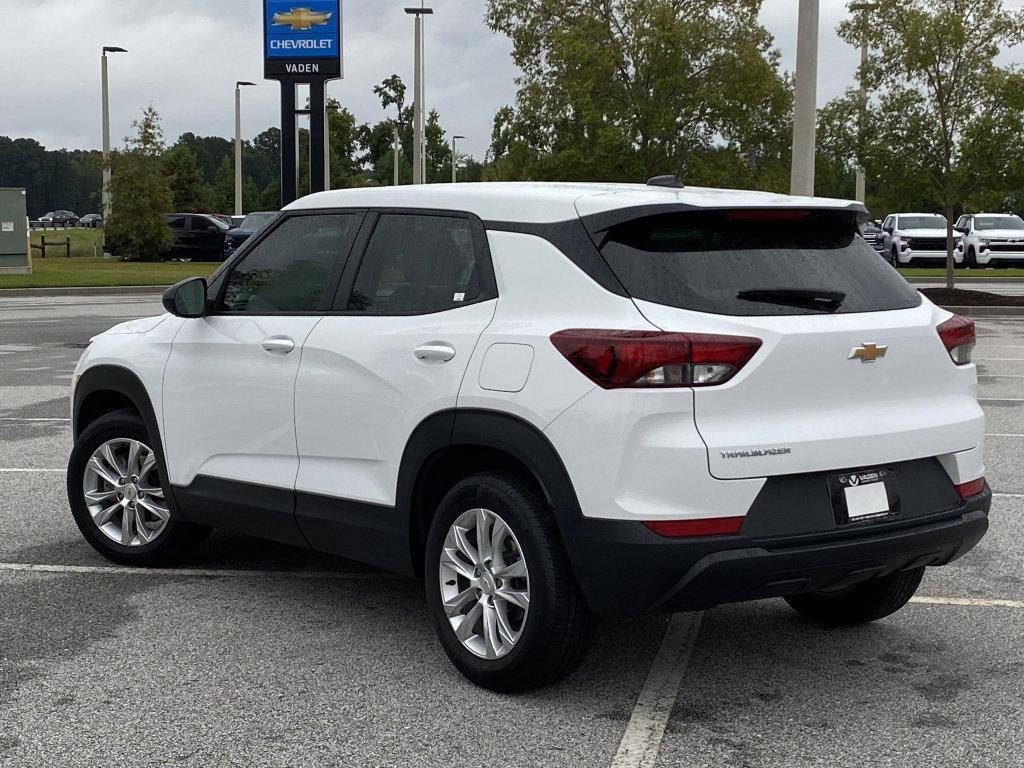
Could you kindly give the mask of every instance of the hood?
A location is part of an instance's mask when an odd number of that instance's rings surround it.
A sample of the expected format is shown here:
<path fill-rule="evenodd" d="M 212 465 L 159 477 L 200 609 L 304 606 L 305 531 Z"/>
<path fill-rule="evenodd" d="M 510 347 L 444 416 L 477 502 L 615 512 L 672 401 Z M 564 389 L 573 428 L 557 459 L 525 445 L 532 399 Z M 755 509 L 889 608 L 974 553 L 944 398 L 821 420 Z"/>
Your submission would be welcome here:
<path fill-rule="evenodd" d="M 1024 230 L 1018 229 L 996 229 L 994 230 L 976 230 L 975 234 L 981 238 L 1000 240 L 1006 239 L 1015 240 L 1020 240 L 1024 241 Z"/>
<path fill-rule="evenodd" d="M 902 238 L 912 238 L 916 237 L 923 238 L 945 238 L 947 233 L 945 228 L 929 228 L 927 229 L 910 229 L 900 230 L 899 233 Z M 954 231 L 953 234 L 954 239 L 962 237 L 961 233 Z"/>
<path fill-rule="evenodd" d="M 108 335 L 119 335 L 142 334 L 150 332 L 156 328 L 170 316 L 169 314 L 158 316 L 139 319 L 126 322 L 116 325 L 93 338 Z"/>

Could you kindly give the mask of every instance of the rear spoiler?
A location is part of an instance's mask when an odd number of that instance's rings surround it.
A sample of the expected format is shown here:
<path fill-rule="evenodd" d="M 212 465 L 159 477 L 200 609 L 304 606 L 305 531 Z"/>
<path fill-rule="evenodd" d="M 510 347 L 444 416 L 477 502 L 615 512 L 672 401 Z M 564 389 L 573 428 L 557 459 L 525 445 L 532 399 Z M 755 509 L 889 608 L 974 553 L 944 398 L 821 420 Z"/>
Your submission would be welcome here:
<path fill-rule="evenodd" d="M 849 216 L 851 225 L 859 225 L 868 220 L 868 211 L 862 203 L 852 202 L 844 205 L 830 206 L 815 205 L 769 206 L 736 206 L 714 207 L 698 206 L 679 203 L 655 204 L 617 209 L 581 217 L 582 223 L 595 242 L 599 241 L 607 230 L 627 221 L 670 213 L 696 212 L 709 213 L 724 211 L 759 210 L 805 210 L 813 212 L 829 212 Z"/>

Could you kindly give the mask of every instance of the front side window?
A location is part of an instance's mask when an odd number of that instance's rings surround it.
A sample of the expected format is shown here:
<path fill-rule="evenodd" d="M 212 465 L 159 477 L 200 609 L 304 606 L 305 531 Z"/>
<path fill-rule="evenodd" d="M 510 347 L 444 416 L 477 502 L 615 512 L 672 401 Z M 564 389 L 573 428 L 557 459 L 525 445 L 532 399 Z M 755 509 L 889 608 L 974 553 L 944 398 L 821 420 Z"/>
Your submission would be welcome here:
<path fill-rule="evenodd" d="M 381 214 L 366 250 L 346 310 L 353 312 L 380 314 L 427 314 L 456 308 L 477 300 L 481 294 L 471 225 L 468 219 L 446 216 L 402 214 Z"/>
<path fill-rule="evenodd" d="M 250 251 L 230 273 L 219 311 L 232 313 L 267 314 L 286 312 L 305 312 L 318 310 L 331 281 L 331 275 L 361 220 L 359 214 L 324 214 L 288 218 Z"/>
<path fill-rule="evenodd" d="M 171 229 L 178 229 L 182 230 L 185 229 L 187 219 L 183 216 L 179 217 L 173 217 L 168 219 L 168 224 Z"/>

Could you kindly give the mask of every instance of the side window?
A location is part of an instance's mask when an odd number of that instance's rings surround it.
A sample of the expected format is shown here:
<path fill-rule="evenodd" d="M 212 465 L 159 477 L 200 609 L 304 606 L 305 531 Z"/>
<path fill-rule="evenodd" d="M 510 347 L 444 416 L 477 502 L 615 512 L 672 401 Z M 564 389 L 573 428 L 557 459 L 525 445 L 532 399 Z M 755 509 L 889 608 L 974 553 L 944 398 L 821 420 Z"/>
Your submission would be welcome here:
<path fill-rule="evenodd" d="M 180 230 L 185 230 L 187 219 L 184 215 L 179 217 L 172 217 L 167 219 L 168 225 L 171 229 Z"/>
<path fill-rule="evenodd" d="M 314 311 L 320 308 L 324 292 L 329 288 L 332 272 L 359 225 L 362 214 L 324 214 L 288 217 L 262 241 L 256 245 L 240 263 L 234 266 L 228 278 L 223 300 L 219 308 L 220 312 L 259 314 Z"/>
<path fill-rule="evenodd" d="M 204 232 L 210 227 L 215 225 L 209 220 L 203 217 L 197 216 L 190 216 L 190 230 L 195 231 Z"/>
<path fill-rule="evenodd" d="M 455 308 L 474 301 L 481 296 L 480 280 L 470 220 L 455 217 L 407 214 L 381 214 L 367 247 L 347 307 L 347 311 L 380 314 L 427 314 Z"/>

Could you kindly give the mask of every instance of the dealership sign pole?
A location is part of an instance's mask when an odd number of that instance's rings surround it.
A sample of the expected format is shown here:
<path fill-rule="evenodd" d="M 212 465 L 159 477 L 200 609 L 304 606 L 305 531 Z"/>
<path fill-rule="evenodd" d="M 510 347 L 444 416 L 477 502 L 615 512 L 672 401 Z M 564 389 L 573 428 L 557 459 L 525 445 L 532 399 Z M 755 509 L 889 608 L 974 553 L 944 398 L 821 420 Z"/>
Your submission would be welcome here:
<path fill-rule="evenodd" d="M 342 77 L 342 0 L 264 0 L 264 46 L 265 78 L 279 81 L 281 85 L 281 201 L 282 207 L 298 198 L 298 167 L 297 114 L 310 114 L 310 192 L 325 191 L 327 184 L 326 82 Z M 297 87 L 301 84 L 309 84 L 310 102 L 307 110 L 296 106 Z"/>

